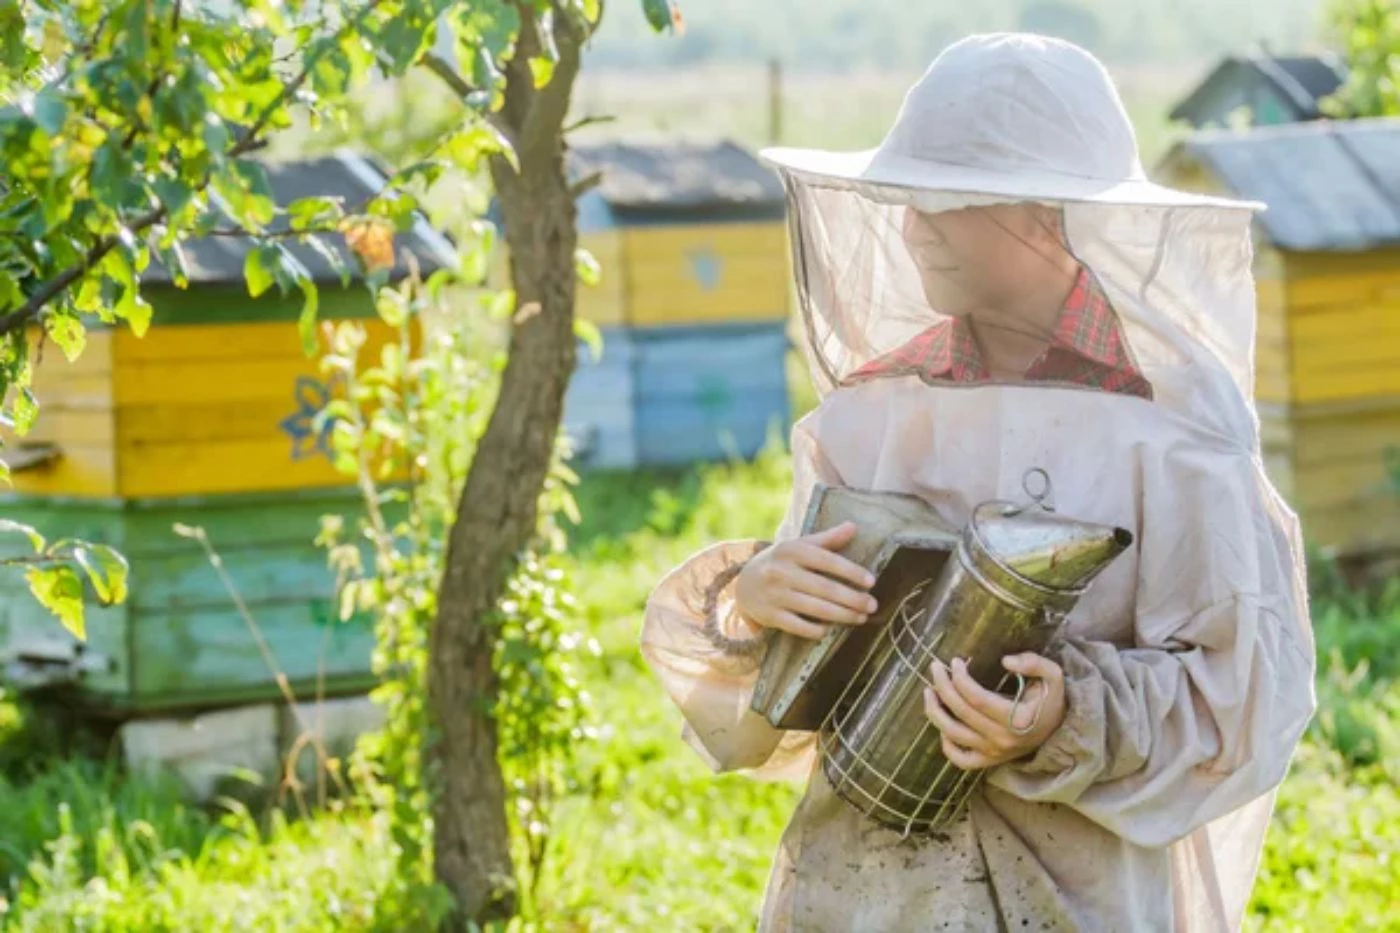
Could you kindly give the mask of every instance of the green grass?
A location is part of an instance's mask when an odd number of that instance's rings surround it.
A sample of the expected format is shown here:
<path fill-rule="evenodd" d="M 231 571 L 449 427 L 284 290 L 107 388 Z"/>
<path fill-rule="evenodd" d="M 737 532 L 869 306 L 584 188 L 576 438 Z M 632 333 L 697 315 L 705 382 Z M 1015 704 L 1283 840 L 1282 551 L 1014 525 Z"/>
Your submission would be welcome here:
<path fill-rule="evenodd" d="M 752 928 L 769 863 L 798 789 L 711 774 L 679 739 L 680 719 L 635 652 L 644 597 L 662 574 L 691 551 L 716 539 L 770 535 L 787 503 L 788 461 L 775 453 L 750 465 L 681 472 L 590 476 L 579 492 L 586 523 L 573 535 L 576 576 L 586 624 L 602 648 L 582 673 L 602 724 L 597 739 L 582 749 L 575 790 L 563 803 L 539 899 L 549 930 L 739 930 Z M 39 749 L 26 777 L 0 783 L 0 878 L 12 874 L 8 930 L 400 930 L 392 918 L 375 915 L 380 896 L 392 883 L 393 841 L 375 814 L 347 806 L 301 822 L 252 817 L 239 808 L 222 817 L 179 806 L 168 787 L 129 779 L 90 761 L 47 759 Z M 1330 597 L 1318 601 L 1317 630 L 1328 656 L 1318 682 L 1325 705 L 1282 791 L 1253 905 L 1251 928 L 1289 930 L 1400 928 L 1392 908 L 1400 899 L 1400 792 L 1400 685 L 1400 602 L 1382 599 L 1363 606 Z M 18 747 L 24 724 L 5 721 L 0 702 L 0 747 Z"/>

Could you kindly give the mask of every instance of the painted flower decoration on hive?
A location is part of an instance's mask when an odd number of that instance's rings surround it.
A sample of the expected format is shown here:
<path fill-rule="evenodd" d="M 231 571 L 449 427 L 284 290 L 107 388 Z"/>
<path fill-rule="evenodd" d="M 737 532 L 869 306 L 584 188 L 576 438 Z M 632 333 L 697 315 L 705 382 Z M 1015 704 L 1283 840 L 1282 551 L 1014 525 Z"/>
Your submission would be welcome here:
<path fill-rule="evenodd" d="M 293 391 L 296 410 L 290 415 L 279 422 L 279 428 L 292 439 L 291 460 L 298 461 L 321 455 L 331 458 L 330 438 L 335 422 L 329 418 L 318 432 L 315 421 L 343 384 L 343 376 L 337 375 L 327 382 L 312 376 L 301 376 L 297 378 Z"/>

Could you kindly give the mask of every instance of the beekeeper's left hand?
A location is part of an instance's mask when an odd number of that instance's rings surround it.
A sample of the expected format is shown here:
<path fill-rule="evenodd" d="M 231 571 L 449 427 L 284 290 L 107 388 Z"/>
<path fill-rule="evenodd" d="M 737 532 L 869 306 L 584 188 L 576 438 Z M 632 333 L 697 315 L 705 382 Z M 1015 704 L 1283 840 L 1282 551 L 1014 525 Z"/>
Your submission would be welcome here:
<path fill-rule="evenodd" d="M 1063 670 L 1053 661 L 1038 654 L 1024 653 L 1003 658 L 1003 666 L 1013 674 L 1021 674 L 1029 682 L 1019 703 L 984 687 L 971 677 L 963 659 L 955 659 L 948 668 L 936 660 L 930 670 L 935 687 L 924 690 L 925 714 L 941 732 L 943 753 L 953 764 L 966 770 L 988 768 L 1032 754 L 1062 723 L 1066 709 Z"/>

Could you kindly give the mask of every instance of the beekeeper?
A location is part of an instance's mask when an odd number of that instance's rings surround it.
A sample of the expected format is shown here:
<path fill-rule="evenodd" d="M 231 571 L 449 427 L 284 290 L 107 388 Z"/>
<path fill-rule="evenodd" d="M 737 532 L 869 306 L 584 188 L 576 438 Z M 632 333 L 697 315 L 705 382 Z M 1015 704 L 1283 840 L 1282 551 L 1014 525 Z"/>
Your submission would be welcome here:
<path fill-rule="evenodd" d="M 1145 179 L 1132 127 L 1106 70 L 1082 48 L 1044 37 L 1002 34 L 970 37 L 945 50 L 910 91 L 882 145 L 861 154 L 782 149 L 764 153 L 785 182 L 806 356 L 823 401 L 793 429 L 794 487 L 788 516 L 773 542 L 722 542 L 694 556 L 663 579 L 648 604 L 640 648 L 686 719 L 685 738 L 713 768 L 808 781 L 775 859 L 759 925 L 762 930 L 1232 930 L 1242 923 L 1276 789 L 1314 707 L 1314 658 L 1297 521 L 1264 476 L 1252 396 L 1254 316 L 1250 231 L 1252 205 L 1169 190 Z M 813 733 L 776 731 L 749 706 L 768 633 L 778 629 L 818 638 L 828 625 L 860 625 L 875 611 L 867 572 L 838 555 L 850 527 L 801 538 L 799 524 L 814 482 L 919 495 L 957 528 L 980 501 L 1017 498 L 1031 468 L 1052 475 L 1059 512 L 1132 531 L 1136 540 L 1077 605 L 1052 656 L 1007 659 L 1032 685 L 1017 719 L 955 666 L 938 674 L 926 704 L 950 758 L 962 767 L 991 769 L 964 815 L 941 833 L 901 839 L 836 796 L 820 766 Z"/>

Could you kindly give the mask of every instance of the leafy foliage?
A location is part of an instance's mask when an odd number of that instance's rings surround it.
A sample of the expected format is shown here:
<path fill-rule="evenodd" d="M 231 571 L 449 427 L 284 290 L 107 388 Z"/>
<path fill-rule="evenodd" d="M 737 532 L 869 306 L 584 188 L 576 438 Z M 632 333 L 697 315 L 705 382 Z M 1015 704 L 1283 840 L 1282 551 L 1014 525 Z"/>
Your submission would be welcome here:
<path fill-rule="evenodd" d="M 277 210 L 264 167 L 251 157 L 268 135 L 292 125 L 294 113 L 330 118 L 372 70 L 403 71 L 427 43 L 436 18 L 451 5 L 443 0 L 371 0 L 353 5 L 251 0 L 219 5 L 166 0 L 10 2 L 0 7 L 5 39 L 0 54 L 0 154 L 7 168 L 0 184 L 0 399 L 0 425 L 23 437 L 40 412 L 31 388 L 37 346 L 51 339 L 71 361 L 83 352 L 87 325 L 125 325 L 140 336 L 151 322 L 152 308 L 140 293 L 141 277 L 156 260 L 180 287 L 189 280 L 181 244 L 194 235 L 243 235 L 255 241 L 244 271 L 250 295 L 298 289 L 305 295 L 304 332 L 309 336 L 317 308 L 317 286 L 283 240 L 348 223 L 347 211 L 359 211 L 398 230 L 411 223 L 411 202 L 387 198 L 349 207 L 314 199 Z M 125 566 L 110 548 L 68 541 L 39 553 L 28 576 L 32 593 L 78 637 L 83 637 L 81 577 L 85 575 L 101 602 L 125 599 Z M 384 235 L 350 242 L 371 271 L 382 262 Z"/>
<path fill-rule="evenodd" d="M 448 288 L 440 274 L 424 284 L 414 279 L 378 292 L 379 320 L 394 336 L 374 358 L 365 359 L 366 329 L 355 322 L 328 329 L 332 351 L 323 361 L 325 371 L 344 380 L 349 397 L 331 404 L 321 417 L 334 420 L 333 448 L 338 466 L 354 478 L 363 495 L 363 513 L 350 519 L 332 515 L 323 521 L 321 540 L 340 576 L 341 618 L 369 612 L 378 628 L 374 670 L 383 680 L 374 697 L 387 708 L 386 727 L 363 742 L 357 771 L 373 775 L 366 792 L 388 820 L 399 862 L 392 887 L 384 893 L 384 910 L 400 922 L 436 923 L 444 906 L 443 892 L 432 883 L 429 796 L 437 792 L 441 776 L 429 771 L 424 751 L 431 737 L 426 685 L 430 632 L 446 558 L 447 536 L 476 446 L 491 410 L 500 366 L 500 302 L 493 294 L 473 298 Z M 559 518 L 577 514 L 568 488 L 574 477 L 557 462 L 541 500 L 541 528 L 534 550 L 524 556 L 491 623 L 501 687 L 493 714 L 500 733 L 500 759 L 507 778 L 528 890 L 539 877 L 552 824 L 554 800 L 569 788 L 567 774 L 588 726 L 588 695 L 580 686 L 572 659 L 588 644 L 577 631 L 577 611 L 557 555 L 565 543 Z M 475 249 L 491 249 L 490 228 L 482 226 Z"/>
<path fill-rule="evenodd" d="M 0 557 L 0 565 L 27 565 L 26 578 L 31 592 L 39 602 L 55 614 L 66 629 L 78 639 L 85 639 L 85 620 L 84 607 L 89 595 L 84 586 L 90 587 L 93 601 L 105 606 L 120 603 L 126 599 L 129 568 L 124 557 L 110 546 L 63 538 L 50 544 L 35 528 L 9 520 L 0 519 L 0 540 L 7 544 L 21 538 L 21 549 L 29 552 L 18 556 Z M 12 553 L 11 547 L 5 547 L 3 553 Z"/>
<path fill-rule="evenodd" d="M 1375 117 L 1400 115 L 1400 3 L 1395 0 L 1333 0 L 1330 12 L 1333 30 L 1338 37 L 1349 69 L 1347 81 L 1335 96 L 1326 102 L 1329 110 L 1339 117 Z"/>

